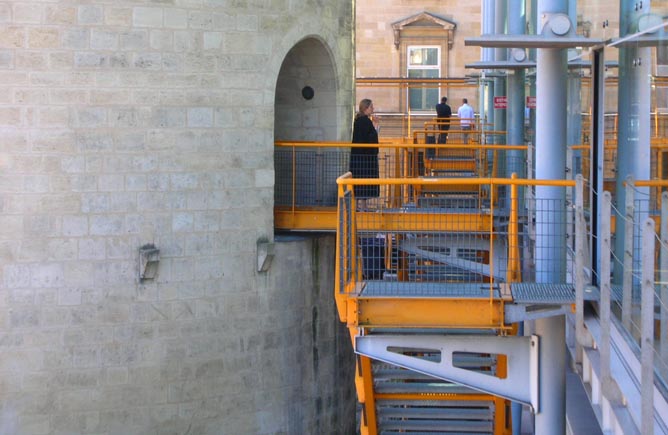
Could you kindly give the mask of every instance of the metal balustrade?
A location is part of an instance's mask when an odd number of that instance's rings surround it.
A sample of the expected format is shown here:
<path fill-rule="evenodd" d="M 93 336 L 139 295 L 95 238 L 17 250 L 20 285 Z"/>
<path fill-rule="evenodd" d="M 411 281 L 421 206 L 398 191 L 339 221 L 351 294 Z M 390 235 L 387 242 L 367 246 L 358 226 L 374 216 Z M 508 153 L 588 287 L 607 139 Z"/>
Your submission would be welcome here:
<path fill-rule="evenodd" d="M 308 142 L 277 142 L 275 153 L 275 228 L 280 229 L 303 230 L 334 230 L 336 226 L 336 177 L 350 169 L 350 149 L 368 145 L 343 142 L 316 143 Z M 379 143 L 377 162 L 379 178 L 479 178 L 504 176 L 505 168 L 527 168 L 527 146 L 406 143 L 398 139 Z M 489 207 L 492 200 L 497 208 L 507 207 L 507 192 L 497 188 L 493 193 L 487 189 L 470 191 L 472 184 L 451 185 L 449 194 L 435 190 L 432 184 L 425 183 L 417 186 L 381 185 L 379 198 L 369 199 L 367 207 L 377 209 L 388 206 L 397 207 L 404 204 L 420 202 L 419 206 L 453 204 L 459 207 L 480 208 Z M 376 165 L 375 160 L 371 158 L 370 163 Z"/>
<path fill-rule="evenodd" d="M 574 318 L 575 340 L 574 360 L 588 389 L 591 401 L 602 429 L 614 433 L 668 433 L 668 396 L 665 382 L 666 338 L 668 312 L 665 307 L 667 294 L 661 280 L 666 274 L 661 267 L 667 263 L 666 254 L 668 246 L 663 243 L 668 234 L 668 228 L 662 228 L 660 239 L 657 234 L 655 220 L 665 222 L 668 217 L 668 207 L 664 207 L 660 216 L 652 216 L 646 200 L 635 201 L 628 193 L 637 187 L 662 186 L 666 181 L 643 181 L 627 188 L 627 204 L 640 204 L 638 214 L 632 205 L 621 212 L 613 207 L 610 192 L 604 192 L 601 214 L 601 229 L 598 235 L 601 251 L 601 262 L 595 278 L 599 284 L 594 290 L 600 291 L 600 300 L 592 306 L 594 311 L 585 312 L 582 295 L 593 288 L 585 286 L 586 245 L 581 239 L 576 249 L 575 263 L 576 279 L 576 310 Z M 626 247 L 622 258 L 615 254 L 613 247 L 611 217 L 616 214 L 618 220 L 624 221 L 624 231 L 616 237 L 624 237 Z M 587 227 L 581 202 L 576 207 L 576 225 L 580 234 Z M 613 283 L 612 268 L 621 269 L 622 285 Z M 664 194 L 664 204 L 668 199 L 668 195 Z"/>

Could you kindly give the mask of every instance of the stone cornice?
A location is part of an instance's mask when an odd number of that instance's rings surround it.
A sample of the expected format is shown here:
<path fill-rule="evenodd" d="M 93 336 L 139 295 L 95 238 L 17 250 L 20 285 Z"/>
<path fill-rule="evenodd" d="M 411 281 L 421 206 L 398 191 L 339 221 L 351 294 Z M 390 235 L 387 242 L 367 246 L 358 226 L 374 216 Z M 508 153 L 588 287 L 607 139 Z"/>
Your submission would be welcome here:
<path fill-rule="evenodd" d="M 399 48 L 401 37 L 401 32 L 405 27 L 409 27 L 418 22 L 426 22 L 430 23 L 430 26 L 440 27 L 447 32 L 448 38 L 448 47 L 451 48 L 453 43 L 453 35 L 457 25 L 455 22 L 441 16 L 425 11 L 414 15 L 413 15 L 392 23 L 392 26 L 394 34 L 394 44 L 396 48 Z"/>

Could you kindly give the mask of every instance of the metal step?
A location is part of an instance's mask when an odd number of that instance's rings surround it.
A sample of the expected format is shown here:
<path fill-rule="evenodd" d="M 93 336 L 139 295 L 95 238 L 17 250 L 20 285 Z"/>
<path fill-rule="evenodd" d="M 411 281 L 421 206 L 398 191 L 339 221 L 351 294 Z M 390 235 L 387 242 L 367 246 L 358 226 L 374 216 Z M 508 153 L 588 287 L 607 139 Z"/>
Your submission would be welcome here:
<path fill-rule="evenodd" d="M 377 404 L 377 416 L 379 424 L 379 432 L 383 434 L 406 433 L 415 435 L 420 434 L 480 434 L 491 435 L 494 431 L 494 402 L 472 401 L 390 401 L 380 400 Z"/>
<path fill-rule="evenodd" d="M 436 432 L 432 431 L 413 431 L 415 430 L 405 431 L 390 430 L 386 431 L 381 431 L 379 435 L 393 435 L 398 433 L 412 435 L 437 435 L 441 434 L 446 435 L 492 435 L 492 432 L 464 432 L 440 431 Z"/>
<path fill-rule="evenodd" d="M 414 433 L 415 430 L 425 431 L 431 434 L 443 434 L 464 433 L 468 434 L 472 433 L 493 434 L 493 421 L 442 421 L 436 420 L 432 421 L 414 420 L 402 420 L 400 421 L 386 421 L 381 423 L 380 433 L 392 433 L 393 430 L 402 433 Z"/>
<path fill-rule="evenodd" d="M 462 396 L 480 393 L 476 390 L 377 360 L 372 360 L 376 416 L 379 434 L 442 435 L 464 434 L 469 435 L 490 435 L 494 434 L 495 414 L 495 402 L 491 400 L 463 400 Z M 459 367 L 494 373 L 496 369 L 496 358 L 487 354 L 464 354 L 454 356 L 454 363 Z M 425 352 L 420 356 L 425 359 L 437 361 L 441 354 Z M 403 394 L 411 395 L 411 399 L 401 400 L 395 397 L 386 399 L 382 395 Z M 420 353 L 420 349 L 405 349 L 408 351 Z M 415 399 L 416 395 L 425 399 Z"/>
<path fill-rule="evenodd" d="M 379 409 L 378 416 L 382 419 L 416 419 L 425 420 L 429 419 L 434 420 L 467 420 L 488 421 L 493 419 L 493 411 L 488 407 L 464 407 L 444 406 L 438 407 L 434 406 L 430 407 L 419 404 L 410 406 L 405 403 L 399 406 L 388 406 L 381 402 L 377 405 Z"/>

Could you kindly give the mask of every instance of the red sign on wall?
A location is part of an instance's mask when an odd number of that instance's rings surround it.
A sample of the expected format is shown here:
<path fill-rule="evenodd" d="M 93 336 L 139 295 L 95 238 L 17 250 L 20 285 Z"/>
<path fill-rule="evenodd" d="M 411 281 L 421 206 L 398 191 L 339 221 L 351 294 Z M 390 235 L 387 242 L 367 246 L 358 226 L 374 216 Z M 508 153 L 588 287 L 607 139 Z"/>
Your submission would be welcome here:
<path fill-rule="evenodd" d="M 526 107 L 530 109 L 535 109 L 536 107 L 536 97 L 534 96 L 527 96 L 526 99 Z"/>
<path fill-rule="evenodd" d="M 506 109 L 507 107 L 507 97 L 505 96 L 497 96 L 493 98 L 494 102 L 494 109 Z"/>

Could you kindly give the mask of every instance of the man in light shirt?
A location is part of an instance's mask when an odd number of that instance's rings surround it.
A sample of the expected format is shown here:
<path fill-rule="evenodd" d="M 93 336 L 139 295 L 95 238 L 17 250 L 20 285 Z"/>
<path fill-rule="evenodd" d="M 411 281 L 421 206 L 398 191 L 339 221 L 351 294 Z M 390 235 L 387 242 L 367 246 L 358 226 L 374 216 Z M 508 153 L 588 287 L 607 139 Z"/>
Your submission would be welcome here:
<path fill-rule="evenodd" d="M 473 108 L 468 104 L 467 98 L 463 98 L 463 103 L 458 109 L 457 113 L 460 123 L 461 129 L 466 131 L 471 130 L 474 122 L 474 116 L 475 116 Z M 463 141 L 466 145 L 468 142 L 468 133 L 464 131 L 463 137 Z"/>

